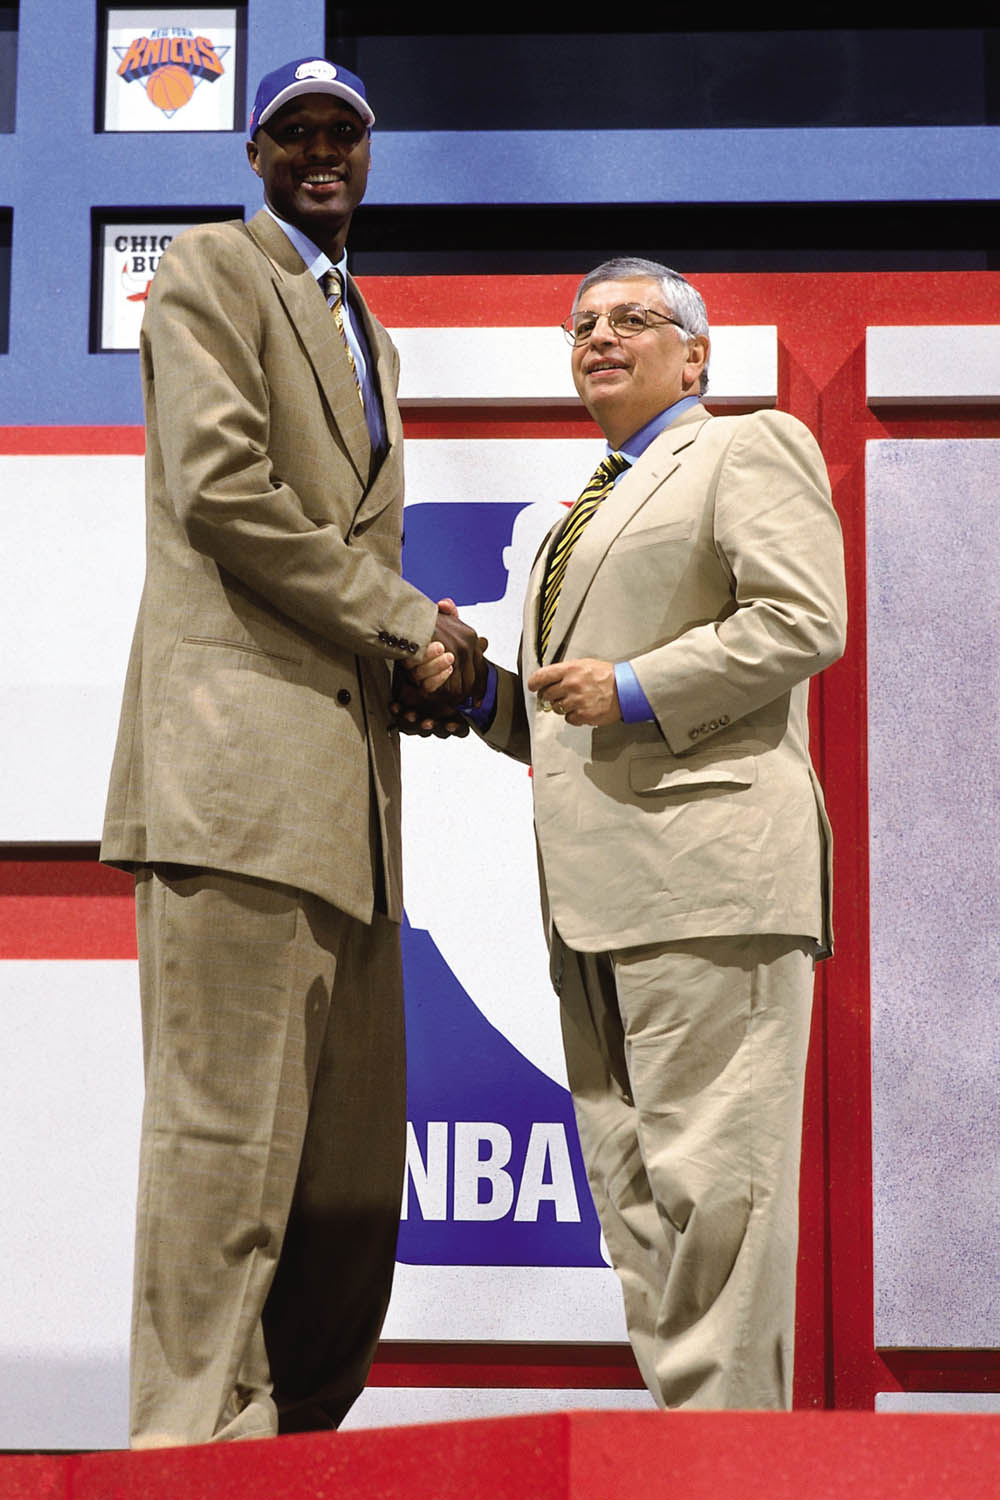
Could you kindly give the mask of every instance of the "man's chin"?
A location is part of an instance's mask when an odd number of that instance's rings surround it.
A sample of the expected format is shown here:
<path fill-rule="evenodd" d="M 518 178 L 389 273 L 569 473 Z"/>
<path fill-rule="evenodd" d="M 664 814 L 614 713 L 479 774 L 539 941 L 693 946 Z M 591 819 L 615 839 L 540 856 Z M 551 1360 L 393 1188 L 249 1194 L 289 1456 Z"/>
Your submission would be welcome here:
<path fill-rule="evenodd" d="M 593 419 L 603 427 L 606 421 L 614 419 L 615 414 L 621 411 L 626 392 L 620 383 L 618 389 L 585 387 L 584 391 L 580 392 L 582 402 Z"/>

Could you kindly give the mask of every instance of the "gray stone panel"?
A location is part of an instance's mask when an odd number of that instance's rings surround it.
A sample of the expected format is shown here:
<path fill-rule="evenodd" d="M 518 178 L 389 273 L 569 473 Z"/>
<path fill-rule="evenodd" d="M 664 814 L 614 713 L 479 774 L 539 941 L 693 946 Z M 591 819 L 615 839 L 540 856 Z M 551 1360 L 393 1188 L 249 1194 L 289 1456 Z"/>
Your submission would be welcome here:
<path fill-rule="evenodd" d="M 994 1347 L 1000 1344 L 1000 906 L 998 899 L 1000 806 L 1000 441 L 972 440 L 872 441 L 867 452 L 867 522 L 876 1345 L 883 1347 Z"/>

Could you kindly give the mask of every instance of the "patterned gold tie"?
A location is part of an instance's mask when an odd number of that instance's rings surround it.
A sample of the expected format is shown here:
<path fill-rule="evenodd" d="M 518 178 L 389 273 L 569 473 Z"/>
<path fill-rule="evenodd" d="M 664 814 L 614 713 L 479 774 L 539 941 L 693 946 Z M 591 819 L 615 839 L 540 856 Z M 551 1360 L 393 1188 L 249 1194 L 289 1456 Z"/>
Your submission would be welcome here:
<path fill-rule="evenodd" d="M 320 285 L 330 304 L 330 309 L 344 345 L 354 377 L 359 399 L 363 408 L 364 400 L 356 365 L 347 335 L 343 311 L 343 290 L 340 274 L 332 267 L 320 276 Z"/>
<path fill-rule="evenodd" d="M 616 451 L 603 460 L 574 504 L 564 525 L 555 542 L 546 567 L 541 590 L 538 621 L 538 660 L 543 661 L 569 558 L 580 536 L 600 504 L 611 490 L 617 477 L 629 466 L 630 461 Z"/>

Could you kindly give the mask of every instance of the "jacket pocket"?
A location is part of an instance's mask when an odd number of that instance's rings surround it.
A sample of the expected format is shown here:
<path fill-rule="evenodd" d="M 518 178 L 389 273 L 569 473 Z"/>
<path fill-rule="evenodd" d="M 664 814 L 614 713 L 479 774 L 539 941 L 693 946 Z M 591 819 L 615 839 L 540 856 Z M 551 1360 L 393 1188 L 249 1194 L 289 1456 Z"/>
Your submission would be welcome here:
<path fill-rule="evenodd" d="M 694 531 L 694 520 L 691 516 L 658 525 L 623 530 L 616 538 L 611 549 L 612 554 L 633 550 L 640 548 L 690 539 Z"/>
<path fill-rule="evenodd" d="M 287 663 L 296 666 L 302 665 L 302 657 L 266 649 L 253 643 L 206 636 L 185 635 L 180 644 L 222 648 L 269 660 Z"/>
<path fill-rule="evenodd" d="M 639 795 L 677 792 L 682 794 L 704 788 L 731 790 L 747 789 L 757 780 L 757 767 L 755 758 L 751 756 L 723 758 L 690 766 L 681 764 L 658 755 L 635 756 L 629 763 L 629 784 L 632 791 Z"/>

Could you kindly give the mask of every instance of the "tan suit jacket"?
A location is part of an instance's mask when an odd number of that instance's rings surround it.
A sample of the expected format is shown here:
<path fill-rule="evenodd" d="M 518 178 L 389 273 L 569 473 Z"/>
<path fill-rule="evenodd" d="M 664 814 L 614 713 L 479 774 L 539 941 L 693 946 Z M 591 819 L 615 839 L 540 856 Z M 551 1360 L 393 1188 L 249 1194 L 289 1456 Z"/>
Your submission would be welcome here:
<path fill-rule="evenodd" d="M 537 559 L 525 599 L 521 675 L 500 671 L 496 715 L 486 738 L 496 747 L 533 763 L 535 818 L 545 909 L 565 943 L 583 953 L 697 937 L 779 932 L 814 938 L 826 950 L 830 944 L 830 829 L 808 751 L 807 680 L 843 652 L 846 610 L 842 542 L 821 454 L 809 431 L 795 419 L 778 411 L 715 420 L 700 406 L 688 410 L 652 443 L 597 511 L 571 556 L 550 635 L 547 661 L 589 657 L 632 663 L 656 722 L 577 728 L 540 709 L 523 685 L 536 667 L 538 597 L 552 534 Z"/>
<path fill-rule="evenodd" d="M 397 352 L 352 285 L 348 294 L 365 325 L 385 412 L 389 452 L 374 474 L 369 435 L 344 347 L 318 285 L 278 225 L 263 211 L 249 223 L 212 223 L 183 232 L 165 253 L 152 286 L 140 346 L 147 428 L 147 576 L 128 672 L 101 856 L 112 863 L 179 862 L 265 878 L 313 892 L 354 917 L 370 920 L 377 881 L 383 881 L 390 917 L 401 917 L 399 757 L 396 737 L 388 734 L 391 662 L 420 652 L 433 635 L 436 606 L 399 577 L 403 488 Z"/>

